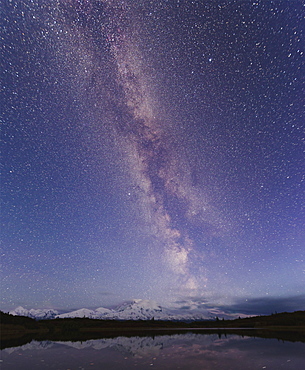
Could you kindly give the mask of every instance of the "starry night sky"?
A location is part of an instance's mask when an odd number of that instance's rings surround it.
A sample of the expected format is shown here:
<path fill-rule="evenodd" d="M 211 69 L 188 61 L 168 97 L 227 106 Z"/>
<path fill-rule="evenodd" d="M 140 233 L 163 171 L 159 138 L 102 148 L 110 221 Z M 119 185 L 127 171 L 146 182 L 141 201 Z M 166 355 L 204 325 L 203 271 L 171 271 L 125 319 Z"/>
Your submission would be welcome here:
<path fill-rule="evenodd" d="M 151 299 L 166 307 L 190 309 L 216 308 L 226 312 L 264 313 L 305 308 L 304 119 L 304 1 L 221 1 L 37 0 L 11 1 L 5 0 L 1 11 L 2 135 L 1 217 L 2 261 L 1 309 L 10 310 L 19 305 L 29 308 L 53 308 L 66 310 L 84 307 L 111 307 L 134 298 Z"/>

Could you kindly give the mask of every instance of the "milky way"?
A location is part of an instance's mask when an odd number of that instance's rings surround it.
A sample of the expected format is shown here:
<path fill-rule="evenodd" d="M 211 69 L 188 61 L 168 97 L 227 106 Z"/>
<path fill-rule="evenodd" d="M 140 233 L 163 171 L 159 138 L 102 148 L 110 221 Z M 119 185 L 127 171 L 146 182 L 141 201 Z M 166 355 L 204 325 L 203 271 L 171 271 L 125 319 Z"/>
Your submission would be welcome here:
<path fill-rule="evenodd" d="M 112 4 L 105 6 L 109 24 L 103 30 L 115 72 L 111 81 L 114 91 L 107 91 L 111 102 L 107 108 L 110 115 L 107 119 L 107 123 L 112 126 L 122 144 L 127 170 L 131 177 L 132 187 L 128 195 L 135 194 L 134 199 L 147 234 L 154 241 L 150 246 L 142 245 L 152 257 L 151 264 L 155 264 L 155 250 L 159 252 L 165 273 L 171 273 L 172 289 L 178 289 L 186 294 L 197 294 L 198 280 L 205 281 L 205 277 L 195 277 L 189 269 L 190 261 L 194 252 L 193 242 L 189 235 L 187 225 L 194 219 L 206 229 L 210 228 L 217 232 L 215 216 L 209 205 L 203 192 L 192 184 L 191 169 L 181 149 L 175 141 L 175 136 L 179 135 L 179 131 L 164 123 L 156 105 L 151 77 L 146 71 L 145 61 L 137 44 L 142 25 L 138 23 L 137 17 L 133 14 L 135 10 L 126 5 Z M 92 40 L 92 29 L 84 26 L 91 20 L 93 8 L 88 2 L 77 7 L 77 17 L 83 16 L 79 36 L 87 49 L 82 50 L 77 42 L 73 55 L 79 54 L 81 49 L 80 59 L 86 72 L 86 81 L 94 81 L 95 99 L 98 99 L 98 92 L 101 88 L 105 89 L 105 82 L 97 77 L 104 66 L 98 60 L 99 49 L 95 50 Z M 78 87 L 82 85 L 83 75 L 77 72 L 77 91 L 85 95 L 80 99 L 86 99 L 86 95 L 92 87 L 89 83 L 82 92 Z M 88 55 L 83 63 L 84 54 Z M 97 114 L 102 110 L 99 106 Z M 198 251 L 195 256 L 198 260 Z"/>
<path fill-rule="evenodd" d="M 118 82 L 124 91 L 125 103 L 130 114 L 129 121 L 123 129 L 126 133 L 127 145 L 126 151 L 131 172 L 135 183 L 134 188 L 137 193 L 139 204 L 145 220 L 148 224 L 152 236 L 161 247 L 161 254 L 167 266 L 180 277 L 181 288 L 196 289 L 197 285 L 196 278 L 190 274 L 188 267 L 189 257 L 192 251 L 192 241 L 189 237 L 186 227 L 181 227 L 185 222 L 188 215 L 189 220 L 193 214 L 205 211 L 202 200 L 193 192 L 190 177 L 190 170 L 183 155 L 178 156 L 178 151 L 172 141 L 166 125 L 162 124 L 162 120 L 159 116 L 158 110 L 154 106 L 154 100 L 152 96 L 150 83 L 145 74 L 145 67 L 142 56 L 136 45 L 136 32 L 135 25 L 133 21 L 127 36 L 122 30 L 110 47 L 118 67 Z M 173 217 L 177 216 L 177 212 L 180 219 L 180 225 L 173 222 Z"/>
<path fill-rule="evenodd" d="M 300 3 L 223 1 L 216 3 L 169 1 L 71 1 L 5 3 L 3 20 L 4 126 L 3 204 L 4 278 L 3 306 L 10 308 L 19 305 L 35 307 L 76 308 L 83 306 L 110 306 L 134 298 L 153 299 L 159 303 L 185 309 L 216 308 L 237 311 L 248 302 L 261 299 L 262 303 L 294 301 L 296 308 L 304 295 L 304 182 L 302 85 L 303 61 L 301 15 L 303 10 Z"/>

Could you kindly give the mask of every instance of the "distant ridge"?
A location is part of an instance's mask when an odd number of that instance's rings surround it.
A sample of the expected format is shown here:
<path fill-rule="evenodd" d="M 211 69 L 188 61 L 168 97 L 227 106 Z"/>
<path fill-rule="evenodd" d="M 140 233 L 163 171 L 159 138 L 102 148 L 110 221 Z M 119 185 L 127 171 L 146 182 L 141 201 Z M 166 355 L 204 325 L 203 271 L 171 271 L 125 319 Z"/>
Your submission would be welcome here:
<path fill-rule="evenodd" d="M 32 309 L 28 310 L 20 306 L 9 312 L 11 315 L 18 316 L 27 316 L 39 320 L 43 319 L 66 318 L 86 318 L 112 320 L 149 320 L 153 319 L 158 320 L 184 321 L 207 320 L 215 319 L 219 314 L 213 310 L 191 311 L 187 313 L 162 307 L 154 301 L 150 300 L 134 299 L 134 300 L 126 302 L 114 309 L 110 309 L 101 307 L 94 309 L 83 308 L 69 312 L 59 314 L 58 311 L 51 309 Z M 228 319 L 232 319 L 240 317 L 248 317 L 248 315 L 240 314 L 221 314 L 221 318 Z"/>
<path fill-rule="evenodd" d="M 36 319 L 40 320 L 45 319 L 53 319 L 57 317 L 58 315 L 58 311 L 53 309 L 32 309 L 28 310 L 20 306 L 15 309 L 9 312 L 11 315 L 18 316 L 25 316 Z"/>

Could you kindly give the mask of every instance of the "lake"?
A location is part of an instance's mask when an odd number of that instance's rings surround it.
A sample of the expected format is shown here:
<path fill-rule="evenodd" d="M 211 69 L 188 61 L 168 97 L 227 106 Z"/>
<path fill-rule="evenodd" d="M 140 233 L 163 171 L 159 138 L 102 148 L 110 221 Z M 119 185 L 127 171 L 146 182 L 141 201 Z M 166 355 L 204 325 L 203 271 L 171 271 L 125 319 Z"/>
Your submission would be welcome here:
<path fill-rule="evenodd" d="M 301 370 L 305 369 L 305 343 L 262 338 L 229 334 L 225 335 L 217 334 L 207 334 L 196 332 L 187 332 L 183 334 L 139 336 L 128 337 L 123 335 L 111 338 L 105 338 L 83 341 L 39 341 L 35 340 L 20 346 L 6 348 L 1 351 L 1 370 L 19 369 L 40 370 L 45 369 L 68 370 L 101 369 L 105 370 L 132 369 L 172 369 L 199 370 L 220 369 L 227 370 L 232 369 L 236 370 L 271 369 L 277 370 L 282 369 Z"/>

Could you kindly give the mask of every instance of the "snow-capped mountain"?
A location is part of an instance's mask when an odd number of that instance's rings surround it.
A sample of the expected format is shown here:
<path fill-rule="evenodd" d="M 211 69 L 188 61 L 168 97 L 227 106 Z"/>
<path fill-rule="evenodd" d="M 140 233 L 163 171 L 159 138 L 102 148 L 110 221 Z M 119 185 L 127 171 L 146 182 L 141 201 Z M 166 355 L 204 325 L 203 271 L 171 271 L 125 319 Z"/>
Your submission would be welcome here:
<path fill-rule="evenodd" d="M 153 319 L 158 320 L 184 321 L 205 320 L 215 319 L 216 316 L 224 317 L 226 319 L 233 319 L 239 316 L 244 317 L 248 315 L 238 314 L 226 314 L 212 309 L 203 311 L 195 310 L 189 310 L 184 313 L 180 310 L 172 310 L 159 306 L 156 302 L 148 300 L 135 299 L 119 306 L 115 309 L 110 309 L 102 307 L 95 309 L 90 309 L 84 308 L 65 313 L 60 314 L 56 311 L 52 309 L 33 309 L 29 310 L 19 307 L 9 313 L 13 315 L 26 316 L 37 319 L 68 318 L 85 318 L 112 320 L 149 320 Z"/>
<path fill-rule="evenodd" d="M 36 319 L 53 319 L 58 315 L 58 311 L 57 311 L 53 309 L 32 309 L 28 310 L 24 308 L 21 305 L 14 310 L 9 312 L 11 315 L 18 316 L 27 316 Z"/>
<path fill-rule="evenodd" d="M 91 310 L 86 308 L 84 308 L 70 312 L 57 315 L 57 318 L 81 318 L 85 317 L 87 318 L 102 319 L 106 319 L 112 318 L 112 315 L 114 311 L 106 308 L 100 307 L 95 310 Z"/>
<path fill-rule="evenodd" d="M 125 303 L 117 308 L 114 313 L 113 316 L 114 319 L 124 320 L 145 320 L 154 318 L 155 319 L 168 319 L 170 314 L 167 310 L 156 304 L 156 302 L 147 300 L 136 299 L 131 302 Z"/>
<path fill-rule="evenodd" d="M 61 314 L 57 316 L 58 318 L 85 317 L 98 319 L 125 320 L 148 320 L 153 318 L 158 319 L 162 319 L 166 320 L 170 319 L 170 313 L 165 309 L 158 305 L 153 301 L 136 299 L 130 302 L 127 302 L 113 310 L 101 307 L 95 310 L 91 310 L 84 308 L 74 311 L 66 313 Z"/>

